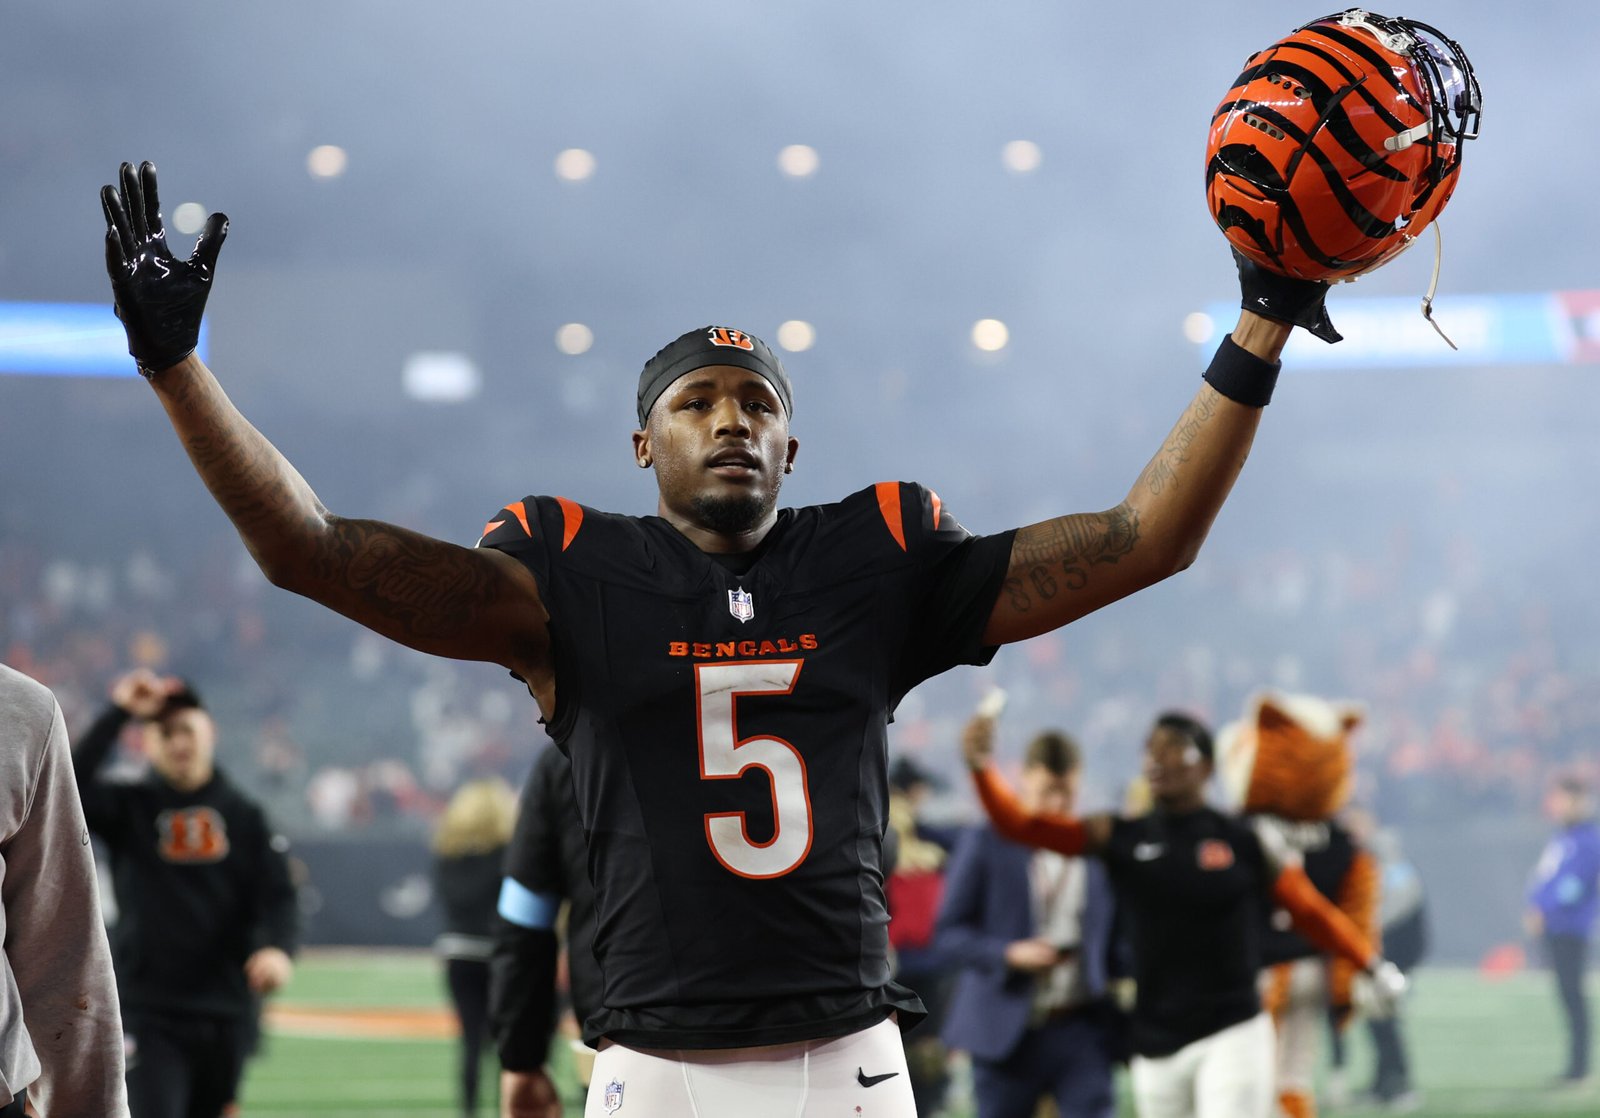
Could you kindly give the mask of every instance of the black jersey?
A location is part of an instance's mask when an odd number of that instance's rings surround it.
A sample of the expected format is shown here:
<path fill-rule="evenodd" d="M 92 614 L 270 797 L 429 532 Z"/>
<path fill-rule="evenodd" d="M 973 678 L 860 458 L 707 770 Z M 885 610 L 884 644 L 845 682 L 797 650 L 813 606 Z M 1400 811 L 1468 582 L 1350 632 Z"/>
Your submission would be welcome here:
<path fill-rule="evenodd" d="M 1246 822 L 1207 807 L 1184 815 L 1158 811 L 1136 819 L 1116 819 L 1104 855 L 1119 907 L 1131 933 L 1137 991 L 1130 1038 L 1134 1052 L 1147 1056 L 1165 1056 L 1190 1043 L 1254 1016 L 1260 1009 L 1257 988 L 1262 931 L 1275 871 L 1270 868 L 1260 839 Z"/>
<path fill-rule="evenodd" d="M 206 786 L 183 793 L 153 774 L 135 784 L 115 784 L 96 777 L 129 716 L 114 706 L 98 717 L 73 756 L 88 827 L 103 840 L 109 855 L 118 918 L 110 936 L 123 1011 L 246 1018 L 256 1010 L 242 966 L 255 949 L 272 945 L 293 954 L 298 940 L 298 911 L 287 860 L 288 842 L 272 831 L 262 810 L 218 770 Z"/>
<path fill-rule="evenodd" d="M 1009 561 L 1012 533 L 974 538 L 943 509 L 934 493 L 912 483 L 881 483 L 831 505 L 782 510 L 747 573 L 735 574 L 660 518 L 603 514 L 560 498 L 530 497 L 501 511 L 481 541 L 520 560 L 533 572 L 549 614 L 557 697 L 549 733 L 570 757 L 597 905 L 595 951 L 603 975 L 602 1008 L 585 1026 L 586 1035 L 647 1047 L 735 1047 L 843 1035 L 900 1010 L 904 1024 L 921 1014 L 916 997 L 891 982 L 880 848 L 887 822 L 886 726 L 897 703 L 915 684 L 956 664 L 988 662 L 981 637 Z"/>
<path fill-rule="evenodd" d="M 1354 863 L 1358 848 L 1349 833 L 1338 822 L 1295 823 L 1269 819 L 1267 825 L 1275 827 L 1288 849 L 1299 854 L 1305 873 L 1319 892 L 1332 903 L 1337 904 L 1345 881 Z M 1322 951 L 1294 929 L 1291 914 L 1281 907 L 1271 905 L 1263 937 L 1262 964 L 1268 966 L 1292 960 L 1320 955 Z"/>

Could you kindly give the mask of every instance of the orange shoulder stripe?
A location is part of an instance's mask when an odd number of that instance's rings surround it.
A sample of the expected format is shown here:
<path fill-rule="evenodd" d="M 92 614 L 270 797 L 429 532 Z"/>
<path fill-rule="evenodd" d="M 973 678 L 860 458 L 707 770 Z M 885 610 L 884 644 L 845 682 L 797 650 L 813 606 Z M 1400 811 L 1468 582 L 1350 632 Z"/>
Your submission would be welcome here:
<path fill-rule="evenodd" d="M 495 520 L 487 523 L 481 533 L 481 537 L 486 537 L 496 529 L 504 524 L 505 520 Z"/>
<path fill-rule="evenodd" d="M 505 506 L 506 511 L 511 512 L 518 520 L 527 535 L 531 536 L 531 531 L 524 502 L 519 501 Z"/>
<path fill-rule="evenodd" d="M 940 524 L 942 508 L 942 503 L 937 493 L 930 489 L 928 490 L 931 500 L 932 522 L 933 529 L 937 531 Z"/>
<path fill-rule="evenodd" d="M 879 509 L 891 535 L 903 551 L 907 550 L 902 520 L 899 482 L 878 482 L 875 487 Z"/>
<path fill-rule="evenodd" d="M 556 497 L 555 499 L 563 514 L 563 528 L 562 551 L 568 548 L 580 529 L 584 515 L 581 506 L 563 497 Z"/>

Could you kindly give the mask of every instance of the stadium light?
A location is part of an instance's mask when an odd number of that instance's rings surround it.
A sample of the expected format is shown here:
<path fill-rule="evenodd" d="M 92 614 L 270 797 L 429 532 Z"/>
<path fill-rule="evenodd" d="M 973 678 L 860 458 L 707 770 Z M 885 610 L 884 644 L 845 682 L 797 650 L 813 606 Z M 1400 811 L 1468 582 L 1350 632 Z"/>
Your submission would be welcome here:
<path fill-rule="evenodd" d="M 334 145 L 319 145 L 311 150 L 307 158 L 307 169 L 314 178 L 329 179 L 342 175 L 348 167 L 348 153 L 341 147 Z"/>

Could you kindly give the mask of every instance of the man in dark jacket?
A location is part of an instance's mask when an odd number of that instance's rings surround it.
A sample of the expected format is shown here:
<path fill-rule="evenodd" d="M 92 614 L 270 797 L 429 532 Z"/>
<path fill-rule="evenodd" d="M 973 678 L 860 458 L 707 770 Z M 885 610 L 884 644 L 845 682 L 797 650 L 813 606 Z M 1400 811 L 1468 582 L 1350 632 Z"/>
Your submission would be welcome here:
<path fill-rule="evenodd" d="M 943 1034 L 947 1046 L 971 1054 L 978 1118 L 1029 1118 L 1043 1096 L 1054 1096 L 1062 1115 L 1107 1118 L 1112 1114 L 1113 1012 L 1107 997 L 1107 964 L 1114 908 L 1103 865 L 1092 859 L 1070 858 L 1012 843 L 985 823 L 966 832 L 949 863 L 935 946 L 940 953 L 962 967 Z M 1034 738 L 1027 750 L 1020 793 L 1031 811 L 1072 812 L 1081 770 L 1078 747 L 1066 734 L 1048 730 Z"/>
<path fill-rule="evenodd" d="M 254 1037 L 255 997 L 276 991 L 290 978 L 298 928 L 296 900 L 286 857 L 287 842 L 271 830 L 262 811 L 215 767 L 216 726 L 189 684 L 139 669 L 116 680 L 111 704 L 82 739 L 75 755 L 75 771 L 88 825 L 108 849 L 119 916 L 111 940 L 123 1012 L 129 1100 L 133 1118 L 212 1118 L 233 1101 Z M 97 775 L 126 724 L 139 718 L 150 772 L 137 783 L 115 783 Z"/>

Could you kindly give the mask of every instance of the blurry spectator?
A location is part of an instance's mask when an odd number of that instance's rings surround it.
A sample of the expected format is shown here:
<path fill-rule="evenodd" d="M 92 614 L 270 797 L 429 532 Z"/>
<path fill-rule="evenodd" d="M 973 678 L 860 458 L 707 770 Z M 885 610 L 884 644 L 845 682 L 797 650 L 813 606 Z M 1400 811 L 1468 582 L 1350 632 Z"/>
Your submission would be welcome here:
<path fill-rule="evenodd" d="M 264 721 L 255 741 L 255 761 L 264 791 L 270 796 L 277 797 L 297 787 L 304 778 L 306 764 L 303 751 L 291 735 L 285 719 L 277 715 Z"/>
<path fill-rule="evenodd" d="M 1547 816 L 1560 828 L 1545 848 L 1533 872 L 1525 924 L 1531 938 L 1542 939 L 1555 979 L 1568 1037 L 1567 1062 L 1557 1084 L 1578 1085 L 1587 1083 L 1590 1069 L 1590 1013 L 1584 988 L 1589 952 L 1589 941 L 1600 907 L 1600 830 L 1594 822 L 1595 807 L 1591 787 L 1583 779 L 1568 775 L 1553 783 L 1544 802 Z"/>
<path fill-rule="evenodd" d="M 0 1118 L 22 1118 L 24 1112 L 114 1118 L 127 1115 L 119 1007 L 81 806 L 72 782 L 72 766 L 63 717 L 56 701 L 46 687 L 0 664 L 0 787 L 8 792 L 0 801 L 0 931 L 5 945 L 0 961 Z"/>
<path fill-rule="evenodd" d="M 1064 1117 L 1107 1118 L 1112 1114 L 1113 1039 L 1107 969 L 1114 906 L 1104 868 L 1098 861 L 1033 849 L 1007 840 L 986 822 L 970 829 L 962 838 L 950 863 L 946 896 L 939 917 L 937 946 L 962 967 L 943 1034 L 948 1046 L 971 1053 L 978 1118 L 1030 1118 L 1042 1098 L 1053 1097 Z M 1028 744 L 1019 789 L 1027 811 L 1073 814 L 1082 767 L 1077 745 L 1063 733 L 1045 730 Z"/>
<path fill-rule="evenodd" d="M 1370 812 L 1353 806 L 1344 812 L 1344 822 L 1357 842 L 1369 848 L 1379 861 L 1381 882 L 1379 916 L 1382 943 L 1386 956 L 1410 979 L 1428 952 L 1427 898 L 1418 871 L 1404 853 L 1398 833 L 1393 828 L 1380 828 Z M 1372 1086 L 1364 1093 L 1372 1102 L 1389 1109 L 1406 1112 L 1421 1103 L 1413 1086 L 1403 1030 L 1405 1007 L 1401 1003 L 1389 1017 L 1368 1018 L 1367 1026 L 1375 1051 Z M 1348 1101 L 1345 1074 L 1347 1034 L 1336 1026 L 1331 1031 L 1333 1054 L 1329 1094 L 1331 1104 L 1341 1106 Z"/>
<path fill-rule="evenodd" d="M 939 1034 L 943 1024 L 952 974 L 949 964 L 932 942 L 945 882 L 944 866 L 955 836 L 948 830 L 926 825 L 919 817 L 920 809 L 935 788 L 937 778 L 910 758 L 902 756 L 889 767 L 890 827 L 896 837 L 894 862 L 886 883 L 886 901 L 890 917 L 889 938 L 895 955 L 896 978 L 919 993 L 928 1011 L 928 1019 L 905 1041 L 908 1068 L 918 1113 L 933 1114 L 941 1104 L 948 1085 L 945 1047 Z"/>
<path fill-rule="evenodd" d="M 601 975 L 592 948 L 595 924 L 595 898 L 588 872 L 586 839 L 578 818 L 570 761 L 560 749 L 549 745 L 536 759 L 523 793 L 500 892 L 491 969 L 491 1022 L 501 1062 L 502 1115 L 506 1118 L 561 1118 L 562 1103 L 545 1068 L 557 1019 L 559 932 L 564 925 L 569 995 L 575 1025 L 579 1025 L 600 1005 Z M 579 1058 L 576 1070 L 581 1084 L 587 1088 L 593 1052 L 575 1041 Z"/>
<path fill-rule="evenodd" d="M 366 822 L 369 817 L 362 780 L 356 772 L 341 766 L 327 766 L 318 770 L 311 778 L 307 786 L 306 795 L 313 817 L 319 826 L 331 830 L 341 830 Z"/>
<path fill-rule="evenodd" d="M 109 706 L 82 739 L 74 761 L 87 823 L 108 847 L 119 916 L 114 932 L 114 954 L 124 1016 L 129 1100 L 134 1118 L 214 1118 L 235 1100 L 245 1061 L 254 1043 L 255 997 L 276 991 L 290 978 L 299 918 L 287 862 L 287 841 L 272 832 L 260 808 L 229 781 L 215 763 L 216 727 L 191 685 L 139 668 L 116 679 Z M 150 771 L 139 783 L 114 784 L 97 776 L 123 728 L 138 717 Z"/>
<path fill-rule="evenodd" d="M 515 794 L 502 780 L 494 779 L 468 782 L 451 797 L 433 838 L 435 888 L 445 909 L 445 928 L 434 946 L 445 962 L 448 988 L 461 1028 L 460 1076 L 462 1115 L 476 1114 L 483 1043 L 488 1034 L 489 1002 L 489 959 L 492 951 L 491 924 L 500 887 L 502 864 L 516 818 Z"/>

